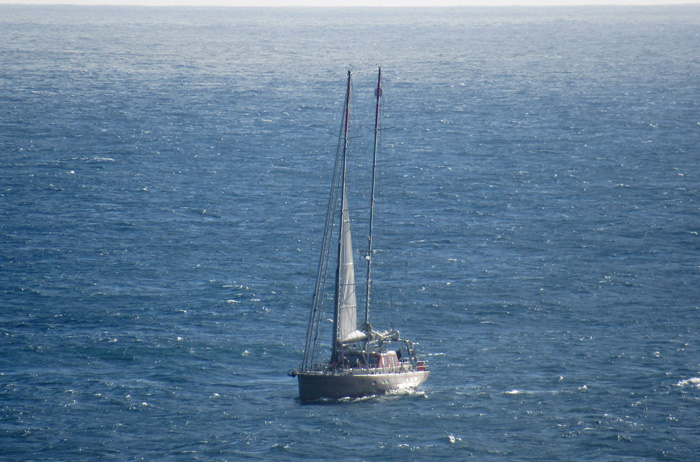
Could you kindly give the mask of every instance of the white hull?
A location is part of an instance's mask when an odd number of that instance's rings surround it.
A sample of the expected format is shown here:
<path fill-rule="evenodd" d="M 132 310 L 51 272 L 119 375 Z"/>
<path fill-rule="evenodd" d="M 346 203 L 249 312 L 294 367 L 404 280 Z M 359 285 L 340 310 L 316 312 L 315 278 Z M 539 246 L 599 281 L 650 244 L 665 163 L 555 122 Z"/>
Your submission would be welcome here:
<path fill-rule="evenodd" d="M 305 371 L 296 373 L 299 383 L 300 400 L 306 402 L 324 398 L 329 399 L 338 399 L 348 397 L 352 398 L 384 394 L 397 391 L 416 388 L 425 382 L 429 374 L 429 370 L 418 371 L 414 370 L 394 372 L 371 372 L 366 369 L 354 369 L 338 371 Z"/>

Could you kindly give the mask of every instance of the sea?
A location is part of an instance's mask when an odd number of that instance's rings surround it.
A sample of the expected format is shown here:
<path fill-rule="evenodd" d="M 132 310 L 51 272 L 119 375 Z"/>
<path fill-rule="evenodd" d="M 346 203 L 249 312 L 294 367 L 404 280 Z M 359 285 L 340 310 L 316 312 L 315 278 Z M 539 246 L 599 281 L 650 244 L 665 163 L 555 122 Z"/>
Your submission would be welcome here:
<path fill-rule="evenodd" d="M 368 9 L 2 6 L 0 17 L 0 461 L 476 460 L 481 461 L 691 461 L 700 452 L 700 6 Z M 348 189 L 355 244 L 366 248 L 376 72 L 383 71 L 370 314 L 375 329 L 395 328 L 415 342 L 432 375 L 417 392 L 301 404 L 296 380 L 286 375 L 301 362 L 341 121 L 347 71 L 353 71 Z M 358 281 L 364 281 L 363 256 L 357 254 Z"/>

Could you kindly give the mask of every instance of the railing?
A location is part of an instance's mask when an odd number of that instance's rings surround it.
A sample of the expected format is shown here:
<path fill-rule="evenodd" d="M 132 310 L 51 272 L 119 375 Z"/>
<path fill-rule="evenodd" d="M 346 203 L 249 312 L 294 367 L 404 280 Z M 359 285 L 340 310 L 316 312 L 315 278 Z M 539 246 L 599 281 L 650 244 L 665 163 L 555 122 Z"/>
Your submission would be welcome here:
<path fill-rule="evenodd" d="M 398 366 L 378 367 L 365 366 L 357 367 L 346 367 L 340 366 L 336 367 L 332 367 L 325 363 L 313 365 L 311 368 L 305 369 L 305 371 L 313 372 L 317 372 L 325 374 L 330 374 L 348 372 L 359 372 L 371 375 L 393 373 L 399 373 L 413 371 L 418 371 L 427 370 L 427 362 L 423 361 L 418 361 L 416 366 L 414 366 L 407 360 L 401 362 Z"/>

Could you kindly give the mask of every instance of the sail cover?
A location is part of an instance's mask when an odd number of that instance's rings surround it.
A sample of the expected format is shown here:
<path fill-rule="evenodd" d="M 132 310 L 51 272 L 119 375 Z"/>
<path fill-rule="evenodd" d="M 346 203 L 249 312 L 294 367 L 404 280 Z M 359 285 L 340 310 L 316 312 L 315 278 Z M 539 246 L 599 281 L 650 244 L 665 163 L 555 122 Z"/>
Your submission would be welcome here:
<path fill-rule="evenodd" d="M 339 343 L 344 344 L 352 343 L 366 338 L 365 334 L 357 329 L 357 308 L 355 290 L 355 280 L 353 254 L 348 207 L 345 191 L 343 191 L 342 216 L 339 260 L 338 315 L 338 326 L 337 339 Z"/>

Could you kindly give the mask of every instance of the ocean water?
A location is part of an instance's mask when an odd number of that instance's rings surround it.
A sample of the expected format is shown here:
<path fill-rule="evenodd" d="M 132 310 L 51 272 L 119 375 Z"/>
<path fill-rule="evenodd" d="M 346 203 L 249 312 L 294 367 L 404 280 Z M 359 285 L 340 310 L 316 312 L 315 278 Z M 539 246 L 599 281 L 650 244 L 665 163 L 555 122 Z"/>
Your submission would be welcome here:
<path fill-rule="evenodd" d="M 1 6 L 0 19 L 0 460 L 143 460 L 694 460 L 700 452 L 700 10 L 697 6 L 655 7 L 316 10 L 312 9 L 167 9 Z M 372 315 L 375 327 L 394 327 L 417 342 L 433 373 L 420 392 L 337 403 L 300 405 L 296 381 L 286 375 L 301 359 L 348 67 L 355 75 L 350 166 L 355 242 L 365 242 L 374 75 L 380 64 L 386 80 L 380 151 Z"/>

